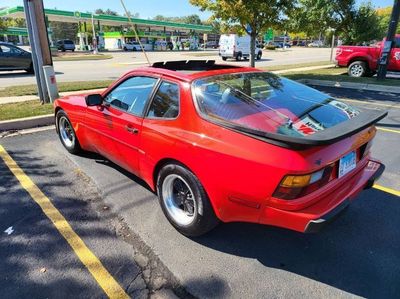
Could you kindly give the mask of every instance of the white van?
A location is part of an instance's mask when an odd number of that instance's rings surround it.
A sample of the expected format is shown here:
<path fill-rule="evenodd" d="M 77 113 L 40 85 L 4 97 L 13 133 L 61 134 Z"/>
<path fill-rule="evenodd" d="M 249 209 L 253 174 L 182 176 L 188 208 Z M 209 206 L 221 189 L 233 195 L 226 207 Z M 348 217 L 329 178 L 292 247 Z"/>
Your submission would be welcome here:
<path fill-rule="evenodd" d="M 224 34 L 220 36 L 219 47 L 219 54 L 225 62 L 229 58 L 235 59 L 238 61 L 243 58 L 248 59 L 250 55 L 250 41 L 251 39 L 249 35 L 241 36 L 234 34 Z M 259 48 L 256 41 L 255 55 L 257 60 L 260 60 L 262 56 L 262 49 Z"/>

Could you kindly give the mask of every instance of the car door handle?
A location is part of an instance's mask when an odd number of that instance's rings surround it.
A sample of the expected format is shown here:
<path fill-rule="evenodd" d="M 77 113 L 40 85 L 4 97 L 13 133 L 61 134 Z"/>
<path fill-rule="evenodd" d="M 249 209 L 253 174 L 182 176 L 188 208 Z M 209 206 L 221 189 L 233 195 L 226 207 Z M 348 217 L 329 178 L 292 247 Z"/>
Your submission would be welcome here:
<path fill-rule="evenodd" d="M 126 125 L 125 128 L 128 132 L 135 134 L 136 134 L 140 131 L 136 128 L 132 127 L 128 125 Z"/>

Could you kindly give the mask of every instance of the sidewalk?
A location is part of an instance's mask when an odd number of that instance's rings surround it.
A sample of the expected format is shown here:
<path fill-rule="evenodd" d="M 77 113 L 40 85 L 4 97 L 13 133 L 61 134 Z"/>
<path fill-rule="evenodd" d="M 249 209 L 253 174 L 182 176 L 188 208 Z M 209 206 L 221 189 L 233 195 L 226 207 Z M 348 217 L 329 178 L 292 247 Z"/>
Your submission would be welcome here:
<path fill-rule="evenodd" d="M 25 96 L 16 96 L 0 97 L 0 104 L 14 103 L 34 100 L 38 100 L 38 96 L 36 95 L 27 95 Z M 99 89 L 83 90 L 75 91 L 63 92 L 59 93 L 60 97 L 65 96 L 76 94 L 87 93 L 99 93 L 105 90 L 105 88 L 101 88 L 103 89 Z"/>

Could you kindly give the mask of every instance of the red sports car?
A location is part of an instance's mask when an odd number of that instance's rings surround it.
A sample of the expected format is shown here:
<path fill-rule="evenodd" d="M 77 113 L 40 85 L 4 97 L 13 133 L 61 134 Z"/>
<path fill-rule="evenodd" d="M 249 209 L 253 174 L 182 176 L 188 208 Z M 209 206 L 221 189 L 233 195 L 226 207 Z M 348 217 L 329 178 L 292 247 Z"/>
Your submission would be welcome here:
<path fill-rule="evenodd" d="M 62 144 L 70 153 L 77 153 L 81 150 L 97 152 L 141 178 L 157 193 L 163 212 L 171 224 L 180 232 L 188 236 L 198 236 L 212 229 L 220 222 L 244 221 L 278 226 L 302 232 L 315 232 L 337 215 L 364 189 L 371 187 L 384 170 L 383 164 L 370 156 L 370 147 L 376 132 L 374 124 L 386 116 L 386 112 L 357 109 L 306 86 L 276 75 L 253 68 L 217 64 L 213 61 L 171 61 L 133 70 L 122 77 L 101 94 L 77 95 L 60 98 L 54 104 L 57 130 Z"/>

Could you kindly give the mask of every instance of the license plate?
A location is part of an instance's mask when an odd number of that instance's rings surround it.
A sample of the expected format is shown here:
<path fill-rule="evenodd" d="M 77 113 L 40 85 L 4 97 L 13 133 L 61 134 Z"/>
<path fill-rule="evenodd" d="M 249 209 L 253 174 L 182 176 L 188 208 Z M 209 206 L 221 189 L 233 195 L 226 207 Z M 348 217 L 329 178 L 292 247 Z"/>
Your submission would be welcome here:
<path fill-rule="evenodd" d="M 356 167 L 356 155 L 355 151 L 353 151 L 343 157 L 339 160 L 339 169 L 338 176 L 339 178 L 343 176 L 352 170 Z"/>

